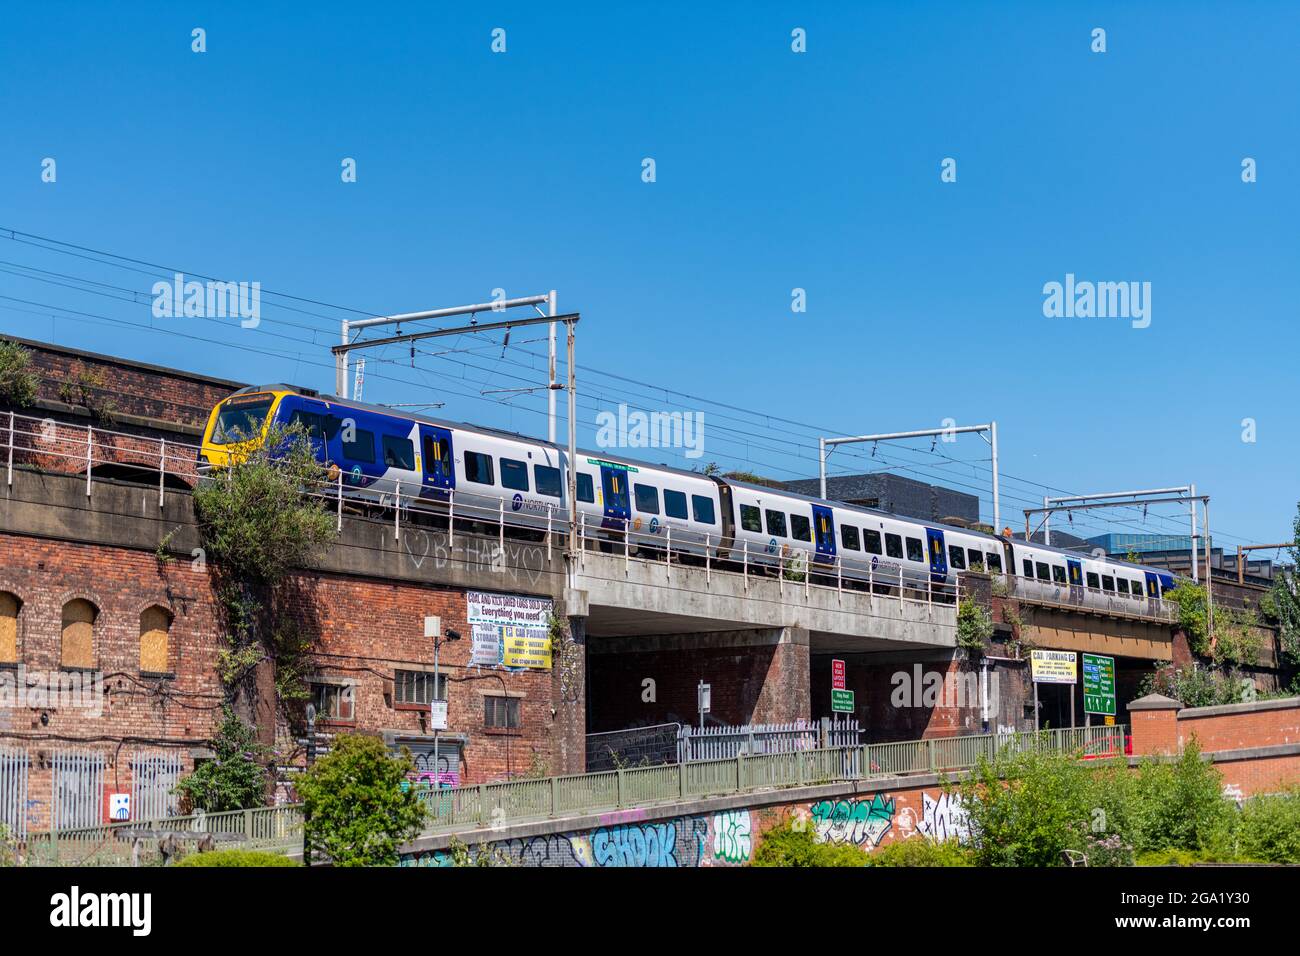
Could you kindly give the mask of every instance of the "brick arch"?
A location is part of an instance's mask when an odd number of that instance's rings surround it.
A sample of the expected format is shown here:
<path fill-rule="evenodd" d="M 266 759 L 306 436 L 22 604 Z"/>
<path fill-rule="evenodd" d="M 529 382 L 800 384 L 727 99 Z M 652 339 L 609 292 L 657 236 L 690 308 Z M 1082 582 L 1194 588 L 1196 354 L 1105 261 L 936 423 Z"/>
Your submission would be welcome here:
<path fill-rule="evenodd" d="M 144 606 L 138 611 L 137 620 L 140 644 L 139 655 L 139 669 L 142 674 L 171 674 L 170 660 L 171 634 L 176 617 L 172 609 L 164 602 L 155 601 Z"/>
<path fill-rule="evenodd" d="M 93 668 L 96 664 L 96 631 L 104 615 L 102 605 L 89 595 L 73 592 L 60 599 L 58 604 L 60 616 L 60 667 Z M 88 606 L 92 613 L 87 614 L 80 605 Z"/>
<path fill-rule="evenodd" d="M 23 631 L 23 610 L 26 604 L 16 591 L 8 590 L 4 584 L 0 584 L 0 664 L 16 664 L 20 660 Z"/>

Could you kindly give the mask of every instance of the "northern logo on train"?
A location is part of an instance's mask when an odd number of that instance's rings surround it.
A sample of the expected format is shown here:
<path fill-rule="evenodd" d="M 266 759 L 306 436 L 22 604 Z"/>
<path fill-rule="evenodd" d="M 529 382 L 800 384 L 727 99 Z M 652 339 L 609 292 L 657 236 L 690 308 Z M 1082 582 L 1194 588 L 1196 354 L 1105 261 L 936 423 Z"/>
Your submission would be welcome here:
<path fill-rule="evenodd" d="M 768 553 L 776 554 L 777 544 L 777 540 L 773 537 L 769 542 L 766 549 Z"/>
<path fill-rule="evenodd" d="M 511 505 L 513 511 L 520 511 L 523 505 L 523 499 L 521 494 L 517 493 L 513 497 Z"/>
<path fill-rule="evenodd" d="M 873 571 L 878 568 L 879 560 L 878 556 L 872 556 L 871 563 L 871 567 Z"/>
<path fill-rule="evenodd" d="M 649 530 L 651 534 L 657 534 L 659 529 L 659 522 L 657 518 L 651 518 L 649 526 Z"/>
<path fill-rule="evenodd" d="M 360 466 L 355 466 L 351 473 L 351 481 L 355 484 L 360 484 L 362 480 L 363 474 Z"/>

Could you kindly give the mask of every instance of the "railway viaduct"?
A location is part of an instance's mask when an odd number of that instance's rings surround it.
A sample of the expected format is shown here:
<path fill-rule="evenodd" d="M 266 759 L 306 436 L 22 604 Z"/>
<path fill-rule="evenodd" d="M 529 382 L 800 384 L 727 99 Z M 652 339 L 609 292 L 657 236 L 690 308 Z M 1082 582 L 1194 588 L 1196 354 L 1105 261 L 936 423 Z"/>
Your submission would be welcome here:
<path fill-rule="evenodd" d="M 993 610 L 995 637 L 977 665 L 957 645 L 956 608 L 929 595 L 869 594 L 822 580 L 791 580 L 587 547 L 568 557 L 561 540 L 525 540 L 510 529 L 466 531 L 341 512 L 337 541 L 293 578 L 288 610 L 310 648 L 308 681 L 323 732 L 368 731 L 411 749 L 420 765 L 443 782 L 468 783 L 583 771 L 591 738 L 633 727 L 698 723 L 697 684 L 712 686 L 711 720 L 728 724 L 813 722 L 830 715 L 831 661 L 843 660 L 864 742 L 929 738 L 1033 727 L 1033 713 L 1023 651 L 1027 645 L 1116 655 L 1122 702 L 1133 699 L 1140 674 L 1187 653 L 1168 621 L 1068 607 L 1045 595 L 1008 595 L 987 578 L 971 575 L 972 593 Z M 207 746 L 222 712 L 225 638 L 190 494 L 198 431 L 207 409 L 239 384 L 30 342 L 45 381 L 35 404 L 0 412 L 0 454 L 19 448 L 0 476 L 0 677 L 103 675 L 99 707 L 64 706 L 32 696 L 0 710 L 0 795 L 1 818 L 20 830 L 100 822 L 107 793 L 130 793 L 137 808 L 162 802 L 176 778 L 210 755 Z M 278 699 L 272 667 L 262 663 L 252 712 L 264 741 L 288 764 L 302 759 L 302 703 Z M 462 640 L 442 643 L 439 668 L 448 681 L 449 718 L 435 751 L 424 692 L 432 684 L 433 650 L 423 622 L 432 615 Z M 549 658 L 513 665 L 489 639 L 512 640 L 500 608 L 555 637 Z M 934 676 L 949 683 L 936 700 L 915 685 Z M 80 381 L 83 405 L 68 404 L 67 381 Z"/>

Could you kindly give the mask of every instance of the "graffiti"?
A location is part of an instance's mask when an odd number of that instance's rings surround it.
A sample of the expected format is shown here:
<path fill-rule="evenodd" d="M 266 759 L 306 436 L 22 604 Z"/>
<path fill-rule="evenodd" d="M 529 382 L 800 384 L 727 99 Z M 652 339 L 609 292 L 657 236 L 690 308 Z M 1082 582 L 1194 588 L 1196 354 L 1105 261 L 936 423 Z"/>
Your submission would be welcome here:
<path fill-rule="evenodd" d="M 960 796 L 944 793 L 937 798 L 932 797 L 927 793 L 922 793 L 923 807 L 922 819 L 918 827 L 920 833 L 931 840 L 938 842 L 950 839 L 965 840 L 969 837 L 967 814 L 962 805 Z"/>
<path fill-rule="evenodd" d="M 739 863 L 748 861 L 752 851 L 752 843 L 751 818 L 748 810 L 722 812 L 713 816 L 713 857 L 731 863 Z"/>
<path fill-rule="evenodd" d="M 676 849 L 677 827 L 675 822 L 653 824 L 642 824 L 598 829 L 592 837 L 592 847 L 596 864 L 602 867 L 677 867 Z"/>
<path fill-rule="evenodd" d="M 468 538 L 462 541 L 459 535 L 454 548 L 448 547 L 446 534 L 426 531 L 415 526 L 402 529 L 401 548 L 414 571 L 421 571 L 427 562 L 433 571 L 444 571 L 452 566 L 463 567 L 468 571 L 483 571 L 507 575 L 516 584 L 528 583 L 536 587 L 542 579 L 546 561 L 543 548 L 535 545 L 525 545 L 508 542 L 503 549 L 498 542 Z"/>
<path fill-rule="evenodd" d="M 494 858 L 494 865 L 510 865 L 524 867 L 593 867 L 594 862 L 590 840 L 584 835 L 569 835 L 554 834 L 473 846 L 469 850 L 470 859 L 477 864 L 486 853 Z M 456 864 L 448 850 L 433 850 L 401 857 L 401 867 L 451 867 Z"/>
<path fill-rule="evenodd" d="M 854 800 L 822 801 L 812 805 L 811 814 L 818 842 L 849 843 L 869 847 L 876 847 L 892 824 L 895 811 L 895 802 L 893 798 L 886 799 L 877 795 L 868 800 Z"/>

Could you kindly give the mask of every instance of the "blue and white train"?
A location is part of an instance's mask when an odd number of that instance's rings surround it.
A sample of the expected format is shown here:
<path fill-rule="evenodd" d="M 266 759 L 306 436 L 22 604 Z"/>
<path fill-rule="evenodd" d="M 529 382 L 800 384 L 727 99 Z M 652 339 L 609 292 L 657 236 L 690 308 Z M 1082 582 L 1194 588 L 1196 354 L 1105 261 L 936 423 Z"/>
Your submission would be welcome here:
<path fill-rule="evenodd" d="M 710 553 L 722 559 L 774 567 L 795 557 L 810 562 L 812 572 L 839 574 L 846 579 L 919 588 L 954 584 L 962 571 L 977 569 L 1032 582 L 1038 590 L 1059 591 L 1063 604 L 1094 594 L 1115 606 L 1160 598 L 1175 583 L 1172 574 L 1099 555 L 1092 556 L 810 497 L 770 487 L 641 462 L 605 451 L 579 451 L 573 464 L 578 509 L 587 535 L 618 542 L 629 532 L 639 548 L 670 536 L 674 554 Z M 272 425 L 301 425 L 320 460 L 349 499 L 389 505 L 394 498 L 452 503 L 457 516 L 505 514 L 511 524 L 539 528 L 567 522 L 568 449 L 534 438 L 483 427 L 450 422 L 283 385 L 245 388 L 213 408 L 204 434 L 200 467 L 221 469 L 233 455 L 263 440 Z"/>

